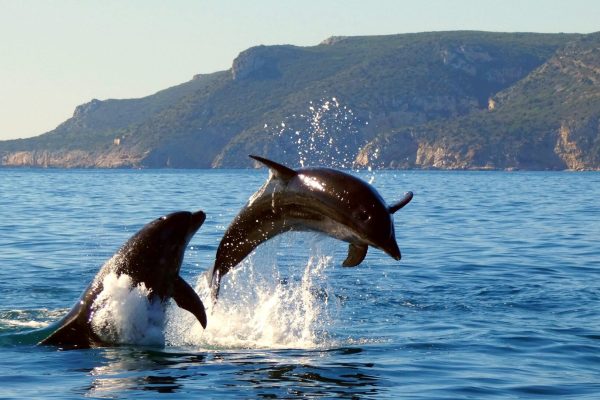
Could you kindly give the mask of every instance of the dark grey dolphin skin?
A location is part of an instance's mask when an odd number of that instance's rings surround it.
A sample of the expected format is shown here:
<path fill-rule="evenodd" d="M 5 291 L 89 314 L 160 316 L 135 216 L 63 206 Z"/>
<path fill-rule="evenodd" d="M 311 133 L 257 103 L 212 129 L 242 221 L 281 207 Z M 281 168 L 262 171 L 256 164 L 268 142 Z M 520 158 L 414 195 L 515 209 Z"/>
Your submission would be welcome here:
<path fill-rule="evenodd" d="M 365 257 L 369 246 L 381 249 L 396 260 L 400 260 L 401 254 L 396 241 L 392 216 L 398 210 L 410 202 L 413 196 L 412 192 L 406 193 L 403 199 L 389 207 L 375 189 L 369 184 L 354 176 L 337 170 L 326 168 L 303 168 L 295 170 L 259 156 L 249 156 L 269 168 L 270 174 L 268 181 L 251 197 L 248 203 L 235 218 L 227 229 L 218 247 L 215 262 L 210 274 L 213 299 L 217 299 L 222 277 L 239 263 L 260 244 L 283 232 L 294 230 L 301 231 L 317 231 L 350 243 L 347 257 L 343 263 L 344 267 L 352 267 L 360 264 Z"/>
<path fill-rule="evenodd" d="M 133 285 L 144 284 L 150 291 L 149 300 L 165 302 L 172 297 L 178 306 L 191 312 L 206 329 L 207 319 L 204 305 L 196 293 L 179 275 L 185 249 L 189 241 L 203 223 L 206 217 L 204 212 L 198 211 L 194 213 L 181 211 L 161 217 L 146 225 L 127 241 L 113 257 L 105 263 L 74 307 L 63 319 L 58 322 L 55 330 L 38 344 L 59 346 L 65 348 L 86 348 L 106 345 L 91 328 L 94 299 L 103 291 L 103 280 L 106 275 L 113 272 L 118 275 L 126 274 L 131 277 Z"/>

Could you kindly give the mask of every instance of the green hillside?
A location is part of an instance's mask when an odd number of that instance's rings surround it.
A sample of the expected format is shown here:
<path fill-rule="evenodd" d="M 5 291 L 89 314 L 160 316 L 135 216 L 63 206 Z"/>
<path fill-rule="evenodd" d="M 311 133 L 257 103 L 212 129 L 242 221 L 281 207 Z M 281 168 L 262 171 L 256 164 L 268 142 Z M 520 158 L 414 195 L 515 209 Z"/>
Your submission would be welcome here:
<path fill-rule="evenodd" d="M 251 166 L 248 153 L 257 153 L 290 163 L 324 163 L 333 157 L 358 159 L 360 163 L 396 168 L 468 168 L 593 169 L 599 167 L 597 138 L 598 128 L 598 35 L 467 32 L 435 32 L 372 37 L 333 37 L 314 47 L 257 46 L 240 53 L 229 71 L 197 76 L 192 80 L 141 99 L 94 101 L 78 107 L 71 118 L 52 131 L 31 139 L 0 142 L 1 164 L 67 167 L 153 167 L 194 168 Z M 336 148 L 329 154 L 324 154 L 324 147 Z M 491 99 L 496 108 L 488 111 Z"/>
<path fill-rule="evenodd" d="M 530 169 L 574 169 L 579 170 L 600 168 L 600 34 L 591 34 L 571 42 L 559 50 L 546 62 L 515 84 L 493 96 L 493 107 L 449 120 L 429 122 L 418 127 L 383 133 L 363 149 L 363 157 L 368 158 L 376 149 L 380 149 L 377 155 L 380 166 L 409 168 L 422 167 L 455 168 Z M 413 149 L 402 154 L 401 149 Z"/>

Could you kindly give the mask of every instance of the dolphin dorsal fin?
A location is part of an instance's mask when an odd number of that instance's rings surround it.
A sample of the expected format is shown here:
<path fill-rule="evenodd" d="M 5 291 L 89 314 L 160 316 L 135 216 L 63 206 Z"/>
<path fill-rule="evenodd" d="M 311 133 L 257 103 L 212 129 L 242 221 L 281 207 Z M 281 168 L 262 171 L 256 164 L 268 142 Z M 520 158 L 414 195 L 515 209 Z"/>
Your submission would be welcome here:
<path fill-rule="evenodd" d="M 409 191 L 410 192 L 405 193 L 404 197 L 401 200 L 394 204 L 388 207 L 390 214 L 394 214 L 397 211 L 402 208 L 406 205 L 412 200 L 413 196 L 413 192 Z"/>
<path fill-rule="evenodd" d="M 353 244 L 352 242 L 349 246 L 347 258 L 345 260 L 342 265 L 345 267 L 354 267 L 358 265 L 363 261 L 366 256 L 368 248 L 368 245 L 364 244 Z"/>
<path fill-rule="evenodd" d="M 270 170 L 276 177 L 285 181 L 289 181 L 297 175 L 296 171 L 276 162 L 266 159 L 262 157 L 253 155 L 249 155 L 249 157 L 259 162 L 269 168 Z"/>

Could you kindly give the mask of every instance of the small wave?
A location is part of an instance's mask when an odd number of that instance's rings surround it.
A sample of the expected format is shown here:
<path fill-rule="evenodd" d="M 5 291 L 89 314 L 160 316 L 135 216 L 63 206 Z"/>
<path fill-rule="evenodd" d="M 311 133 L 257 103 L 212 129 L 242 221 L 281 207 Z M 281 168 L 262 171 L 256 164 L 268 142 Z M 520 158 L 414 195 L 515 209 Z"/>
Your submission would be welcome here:
<path fill-rule="evenodd" d="M 32 321 L 25 321 L 15 320 L 0 318 L 0 326 L 4 328 L 29 328 L 33 329 L 42 328 L 48 326 L 49 324 L 48 322 Z"/>
<path fill-rule="evenodd" d="M 0 311 L 0 346 L 11 345 L 32 345 L 40 341 L 46 334 L 51 324 L 57 320 L 65 314 L 67 310 L 61 309 L 57 310 L 37 309 L 27 309 L 25 310 L 18 310 Z"/>
<path fill-rule="evenodd" d="M 23 310 L 14 310 L 0 311 L 0 331 L 9 330 L 32 329 L 37 329 L 46 327 L 66 313 L 66 309 L 51 310 L 45 309 L 27 309 Z"/>

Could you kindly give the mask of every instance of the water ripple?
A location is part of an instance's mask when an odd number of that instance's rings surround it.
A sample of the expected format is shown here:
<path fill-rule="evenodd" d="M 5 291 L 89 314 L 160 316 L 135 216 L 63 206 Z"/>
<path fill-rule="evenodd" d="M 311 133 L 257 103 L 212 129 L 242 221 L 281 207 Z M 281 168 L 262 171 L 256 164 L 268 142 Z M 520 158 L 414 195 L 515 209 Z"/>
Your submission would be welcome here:
<path fill-rule="evenodd" d="M 385 199 L 394 199 L 408 189 L 416 192 L 412 203 L 396 215 L 396 234 L 404 258 L 399 263 L 372 248 L 358 268 L 340 268 L 348 246 L 335 240 L 304 234 L 291 234 L 266 245 L 255 254 L 253 267 L 238 271 L 237 281 L 224 296 L 224 309 L 236 313 L 219 315 L 221 342 L 216 336 L 172 343 L 164 348 L 130 346 L 65 352 L 32 346 L 32 342 L 5 340 L 58 319 L 74 302 L 106 259 L 143 224 L 172 210 L 206 210 L 207 221 L 191 242 L 181 271 L 185 279 L 193 284 L 211 265 L 222 233 L 235 214 L 266 178 L 266 171 L 74 171 L 0 169 L 0 397 L 13 398 L 82 397 L 155 397 L 160 393 L 181 397 L 244 397 L 447 398 L 511 398 L 556 397 L 595 399 L 600 395 L 600 282 L 597 278 L 600 267 L 600 173 L 527 173 L 414 171 L 377 173 L 374 183 Z M 260 303 L 252 303 L 250 293 L 270 288 L 279 290 L 272 299 L 294 299 L 293 305 L 310 304 L 318 313 L 309 318 L 304 307 L 277 314 L 262 326 Z M 326 267 L 301 292 L 309 304 L 289 295 L 302 284 L 310 257 L 331 257 Z M 292 331 L 297 321 L 309 321 L 306 340 L 268 342 L 268 332 Z M 238 297 L 244 297 L 243 308 L 234 308 Z M 183 323 L 177 335 L 191 328 Z"/>

